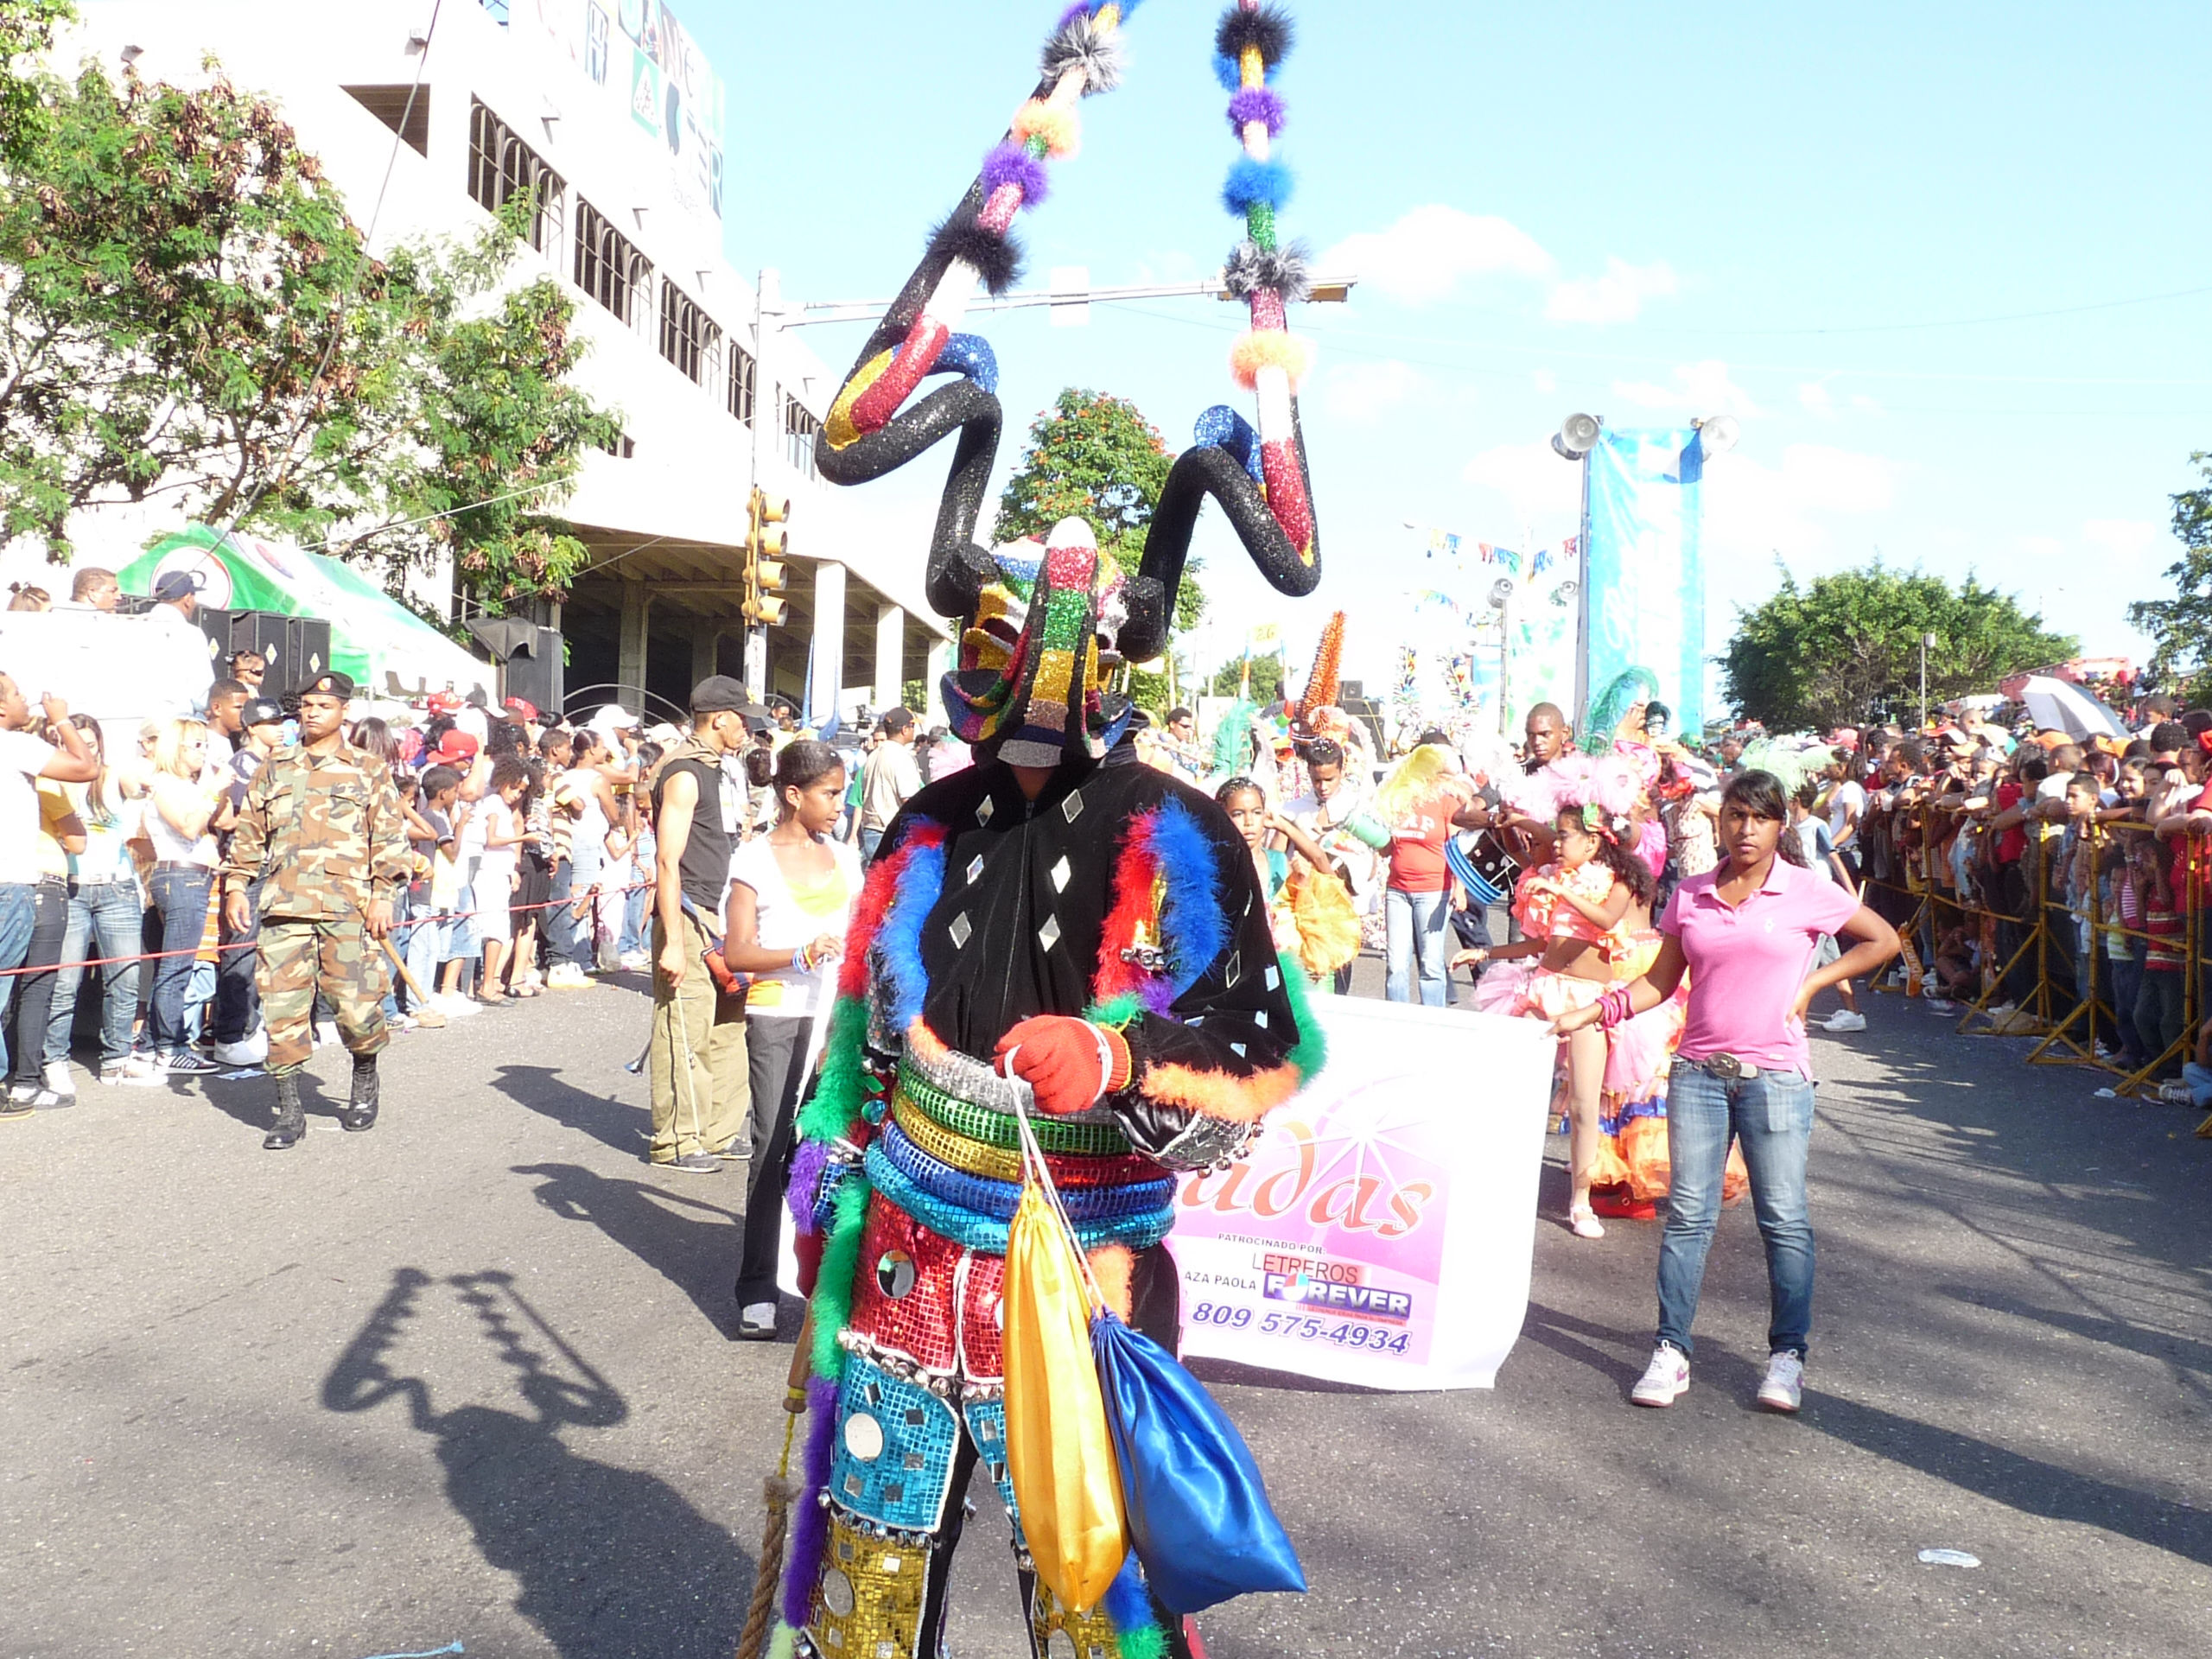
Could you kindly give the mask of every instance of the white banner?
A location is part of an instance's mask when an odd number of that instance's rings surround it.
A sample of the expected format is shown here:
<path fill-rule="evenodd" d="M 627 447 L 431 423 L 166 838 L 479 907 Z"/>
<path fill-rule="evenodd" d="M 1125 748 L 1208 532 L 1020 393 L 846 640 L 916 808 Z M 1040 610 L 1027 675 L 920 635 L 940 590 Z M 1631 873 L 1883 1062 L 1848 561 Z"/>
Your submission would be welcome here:
<path fill-rule="evenodd" d="M 1537 1020 L 1320 995 L 1311 1000 L 1331 1042 L 1327 1065 L 1313 1085 L 1271 1114 L 1251 1155 L 1230 1170 L 1184 1179 L 1170 1246 L 1181 1271 L 1183 1357 L 1207 1357 L 1338 1382 L 1399 1390 L 1491 1386 L 1523 1323 L 1531 1274 L 1538 1186 L 1556 1044 Z"/>

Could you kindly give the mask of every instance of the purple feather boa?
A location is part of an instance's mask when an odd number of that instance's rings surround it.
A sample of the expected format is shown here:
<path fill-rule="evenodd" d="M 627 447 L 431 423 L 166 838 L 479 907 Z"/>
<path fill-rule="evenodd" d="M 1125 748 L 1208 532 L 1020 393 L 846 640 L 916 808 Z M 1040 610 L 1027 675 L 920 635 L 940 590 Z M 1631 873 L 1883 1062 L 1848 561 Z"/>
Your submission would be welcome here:
<path fill-rule="evenodd" d="M 829 1522 L 826 1506 L 821 1502 L 830 1478 L 839 1386 L 834 1380 L 815 1377 L 807 1383 L 808 1423 L 804 1454 L 804 1490 L 794 1505 L 789 1556 L 784 1586 L 784 1622 L 795 1630 L 804 1630 L 810 1619 L 812 1597 L 826 1548 Z"/>
<path fill-rule="evenodd" d="M 1019 186 L 1023 192 L 1024 206 L 1033 207 L 1045 200 L 1050 188 L 1047 166 L 1020 144 L 1005 142 L 988 153 L 982 164 L 982 178 L 986 199 L 1007 183 Z"/>
<path fill-rule="evenodd" d="M 803 1141 L 793 1153 L 785 1199 L 798 1232 L 803 1236 L 817 1233 L 815 1207 L 822 1174 L 829 1160 L 830 1151 L 828 1142 Z"/>

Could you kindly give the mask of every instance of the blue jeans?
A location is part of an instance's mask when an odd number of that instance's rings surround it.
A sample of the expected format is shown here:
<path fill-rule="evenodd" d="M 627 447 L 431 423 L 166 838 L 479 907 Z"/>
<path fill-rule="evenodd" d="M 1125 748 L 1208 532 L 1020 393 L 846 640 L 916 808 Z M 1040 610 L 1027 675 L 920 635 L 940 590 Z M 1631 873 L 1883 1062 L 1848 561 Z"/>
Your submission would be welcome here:
<path fill-rule="evenodd" d="M 1659 1338 L 1688 1356 L 1705 1265 L 1719 1215 L 1724 1167 L 1732 1135 L 1741 1147 L 1748 1168 L 1755 1217 L 1765 1248 L 1770 1286 L 1770 1350 L 1807 1353 L 1815 1272 L 1815 1245 L 1807 1208 L 1806 1172 L 1815 1103 L 1815 1085 L 1804 1077 L 1768 1071 L 1745 1081 L 1721 1080 L 1691 1062 L 1675 1061 L 1670 1073 L 1667 1100 L 1672 1185 L 1658 1262 Z"/>
<path fill-rule="evenodd" d="M 2192 1060 L 2184 1063 L 2183 1068 L 2183 1080 L 2190 1092 L 2193 1107 L 2201 1110 L 2212 1106 L 2212 1068 L 2202 1067 Z"/>
<path fill-rule="evenodd" d="M 580 887 L 588 891 L 592 882 L 588 871 L 580 883 L 574 860 L 562 860 L 553 868 L 548 908 L 543 912 L 543 931 L 548 944 L 549 966 L 569 963 L 587 968 L 592 965 L 588 925 L 580 927 L 572 903 Z"/>
<path fill-rule="evenodd" d="M 35 923 L 36 886 L 31 883 L 0 883 L 0 969 L 16 969 L 25 963 Z M 0 973 L 0 1075 L 5 1075 L 8 1060 L 4 1034 L 6 1014 L 14 999 L 20 975 Z"/>
<path fill-rule="evenodd" d="M 1413 1001 L 1412 983 L 1417 957 L 1421 1002 L 1427 1007 L 1447 1007 L 1448 891 L 1417 893 L 1390 888 L 1386 891 L 1387 1000 L 1398 1002 Z"/>
<path fill-rule="evenodd" d="M 858 833 L 858 842 L 863 864 L 873 861 L 882 839 L 884 830 L 862 827 Z"/>
<path fill-rule="evenodd" d="M 118 880 L 79 887 L 71 898 L 61 959 L 64 964 L 134 957 L 139 951 L 143 904 L 136 881 Z M 120 963 L 99 969 L 103 998 L 101 1063 L 118 1063 L 129 1057 L 137 1008 L 138 975 L 136 963 Z M 80 966 L 64 965 L 59 972 L 45 1039 L 44 1058 L 48 1064 L 69 1058 L 75 1005 L 86 969 Z"/>
<path fill-rule="evenodd" d="M 637 887 L 625 894 L 622 927 L 618 949 L 620 955 L 644 954 L 647 948 L 645 922 L 653 888 L 648 884 Z"/>
<path fill-rule="evenodd" d="M 158 1052 L 173 1052 L 188 1047 L 191 1038 L 185 1024 L 185 1010 L 197 950 L 205 931 L 212 872 L 198 867 L 175 866 L 155 868 L 150 883 L 154 908 L 162 920 L 161 958 L 156 964 L 146 1036 L 151 1046 Z"/>

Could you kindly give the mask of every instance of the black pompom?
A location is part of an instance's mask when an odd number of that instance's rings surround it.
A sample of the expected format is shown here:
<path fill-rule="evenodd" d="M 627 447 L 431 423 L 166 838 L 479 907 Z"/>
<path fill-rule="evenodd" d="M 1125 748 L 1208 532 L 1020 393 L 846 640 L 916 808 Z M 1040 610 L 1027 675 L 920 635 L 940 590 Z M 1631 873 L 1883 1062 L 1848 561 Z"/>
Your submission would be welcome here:
<path fill-rule="evenodd" d="M 1084 97 L 1111 91 L 1119 84 L 1123 67 L 1119 35 L 1103 35 L 1088 14 L 1074 16 L 1045 43 L 1040 60 L 1040 86 L 1055 86 L 1068 68 L 1080 67 L 1085 73 Z"/>
<path fill-rule="evenodd" d="M 1021 250 L 1012 237 L 990 231 L 978 222 L 972 211 L 963 207 L 933 231 L 929 245 L 929 256 L 946 255 L 963 260 L 978 270 L 988 291 L 995 297 L 1010 289 L 1020 273 Z"/>
<path fill-rule="evenodd" d="M 1294 28 L 1289 15 L 1275 6 L 1263 4 L 1250 12 L 1234 6 L 1224 15 L 1216 34 L 1216 52 L 1236 63 L 1245 48 L 1257 47 L 1263 64 L 1271 68 L 1285 59 L 1294 43 Z"/>

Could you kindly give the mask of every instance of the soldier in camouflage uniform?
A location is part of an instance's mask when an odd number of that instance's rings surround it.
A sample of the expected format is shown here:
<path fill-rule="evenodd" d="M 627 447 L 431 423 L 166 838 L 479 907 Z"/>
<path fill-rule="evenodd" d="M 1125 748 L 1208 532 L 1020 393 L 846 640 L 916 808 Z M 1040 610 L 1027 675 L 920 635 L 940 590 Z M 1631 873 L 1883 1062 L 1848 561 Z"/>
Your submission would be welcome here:
<path fill-rule="evenodd" d="M 269 1033 L 268 1071 L 277 1084 L 276 1116 L 264 1147 L 289 1149 L 305 1132 L 296 1076 L 312 1052 L 311 1014 L 318 990 L 332 1002 L 340 1038 L 354 1058 L 351 1094 L 340 1122 L 347 1131 L 368 1130 L 378 1113 L 377 1054 L 390 1039 L 380 1008 L 388 982 L 379 944 L 391 925 L 392 899 L 408 879 L 408 849 L 395 781 L 385 763 L 346 741 L 341 722 L 354 685 L 348 676 L 331 671 L 313 681 L 299 698 L 300 744 L 274 754 L 249 785 L 224 871 L 226 917 L 235 931 L 249 925 L 247 888 L 261 880 L 258 986 Z"/>

